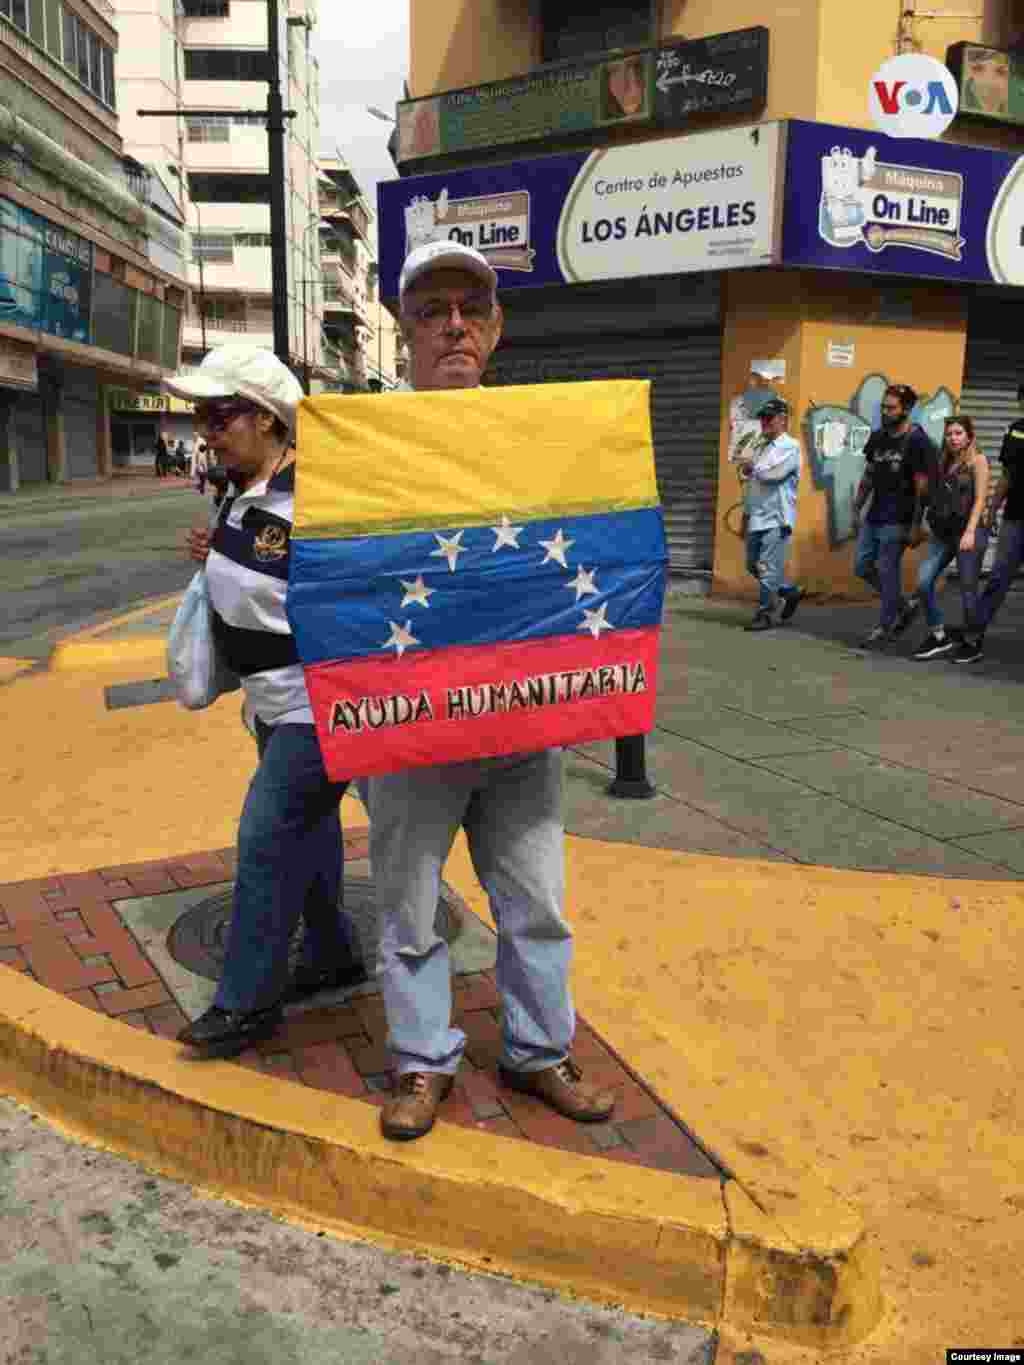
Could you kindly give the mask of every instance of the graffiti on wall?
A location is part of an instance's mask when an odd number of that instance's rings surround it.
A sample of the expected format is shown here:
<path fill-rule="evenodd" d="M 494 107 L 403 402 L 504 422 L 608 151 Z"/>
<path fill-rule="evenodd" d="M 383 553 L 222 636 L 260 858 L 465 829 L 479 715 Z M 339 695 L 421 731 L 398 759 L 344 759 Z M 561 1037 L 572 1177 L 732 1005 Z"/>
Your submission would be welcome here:
<path fill-rule="evenodd" d="M 805 419 L 805 449 L 815 486 L 826 493 L 830 547 L 837 548 L 854 537 L 853 502 L 864 468 L 863 451 L 871 431 L 879 427 L 882 395 L 892 379 L 874 372 L 862 380 L 848 405 L 812 403 Z M 932 396 L 919 398 L 910 419 L 923 427 L 936 446 L 941 444 L 945 422 L 956 410 L 955 395 L 941 386 Z"/>

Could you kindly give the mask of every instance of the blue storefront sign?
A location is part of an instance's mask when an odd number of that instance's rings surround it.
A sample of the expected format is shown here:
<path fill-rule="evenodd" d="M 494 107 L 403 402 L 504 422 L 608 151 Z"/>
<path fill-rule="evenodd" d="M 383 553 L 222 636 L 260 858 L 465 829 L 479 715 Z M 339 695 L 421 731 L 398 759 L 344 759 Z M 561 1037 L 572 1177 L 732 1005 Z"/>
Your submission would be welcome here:
<path fill-rule="evenodd" d="M 778 186 L 782 145 L 779 123 L 613 147 L 586 154 L 556 156 L 384 183 L 378 189 L 382 295 L 395 298 L 402 259 L 417 245 L 438 240 L 457 240 L 483 251 L 498 272 L 501 289 L 673 274 L 764 265 L 779 259 Z"/>
<path fill-rule="evenodd" d="M 379 186 L 382 293 L 395 298 L 401 260 L 418 243 L 451 237 L 483 250 L 498 271 L 501 288 L 612 280 L 772 264 L 1024 287 L 1024 156 L 931 140 L 893 139 L 871 130 L 793 120 L 514 163 L 391 182 Z"/>
<path fill-rule="evenodd" d="M 793 120 L 787 124 L 782 261 L 786 265 L 935 278 L 951 281 L 1024 285 L 1024 159 L 1011 154 L 930 140 L 892 139 L 873 131 Z"/>
<path fill-rule="evenodd" d="M 78 342 L 89 343 L 93 256 L 91 243 L 28 209 L 0 197 L 0 320 Z"/>

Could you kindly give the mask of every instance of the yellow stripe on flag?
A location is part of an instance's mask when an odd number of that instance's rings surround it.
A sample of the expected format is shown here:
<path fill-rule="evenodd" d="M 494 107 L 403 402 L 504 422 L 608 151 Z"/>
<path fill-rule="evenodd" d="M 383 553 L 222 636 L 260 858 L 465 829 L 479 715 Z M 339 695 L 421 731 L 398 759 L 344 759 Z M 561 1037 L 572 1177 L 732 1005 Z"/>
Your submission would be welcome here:
<path fill-rule="evenodd" d="M 394 533 L 456 525 L 490 524 L 504 515 L 520 520 L 577 516 L 658 505 L 650 420 L 648 380 L 624 380 L 362 396 L 325 395 L 304 400 L 299 406 L 294 534 L 305 539 Z"/>

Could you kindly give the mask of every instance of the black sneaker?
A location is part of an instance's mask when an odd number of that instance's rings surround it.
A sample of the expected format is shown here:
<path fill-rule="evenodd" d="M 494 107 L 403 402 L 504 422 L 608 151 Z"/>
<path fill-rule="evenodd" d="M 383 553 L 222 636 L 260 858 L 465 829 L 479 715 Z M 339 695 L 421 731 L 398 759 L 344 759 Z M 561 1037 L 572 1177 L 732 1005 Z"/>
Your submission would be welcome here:
<path fill-rule="evenodd" d="M 177 1036 L 177 1040 L 191 1047 L 202 1058 L 226 1058 L 237 1055 L 257 1043 L 270 1038 L 277 1032 L 282 1021 L 282 1011 L 279 1004 L 264 1010 L 251 1012 L 227 1011 L 213 1005 L 201 1016 L 183 1029 Z"/>
<path fill-rule="evenodd" d="M 889 641 L 891 637 L 889 629 L 879 625 L 871 630 L 868 634 L 861 642 L 860 647 L 864 649 L 872 649 L 884 647 Z"/>
<path fill-rule="evenodd" d="M 766 610 L 758 610 L 751 622 L 743 628 L 747 631 L 756 632 L 768 630 L 774 627 L 775 623 L 770 612 Z"/>
<path fill-rule="evenodd" d="M 783 604 L 779 618 L 780 622 L 787 622 L 792 618 L 799 606 L 802 599 L 805 594 L 802 588 L 796 586 L 787 593 L 783 594 Z"/>
<path fill-rule="evenodd" d="M 891 636 L 895 637 L 903 634 L 917 616 L 921 606 L 920 600 L 912 596 L 904 601 L 890 632 Z"/>
<path fill-rule="evenodd" d="M 913 654 L 913 658 L 919 660 L 925 660 L 952 652 L 956 646 L 955 642 L 948 633 L 940 637 L 932 631 L 925 638 L 919 647 Z"/>
<path fill-rule="evenodd" d="M 981 660 L 983 656 L 983 643 L 980 639 L 972 643 L 965 639 L 958 647 L 953 655 L 953 662 L 960 664 L 969 664 Z"/>
<path fill-rule="evenodd" d="M 368 979 L 367 967 L 360 961 L 353 961 L 344 965 L 325 969 L 297 966 L 281 1001 L 285 1004 L 303 1000 L 322 992 L 354 987 L 365 983 Z"/>

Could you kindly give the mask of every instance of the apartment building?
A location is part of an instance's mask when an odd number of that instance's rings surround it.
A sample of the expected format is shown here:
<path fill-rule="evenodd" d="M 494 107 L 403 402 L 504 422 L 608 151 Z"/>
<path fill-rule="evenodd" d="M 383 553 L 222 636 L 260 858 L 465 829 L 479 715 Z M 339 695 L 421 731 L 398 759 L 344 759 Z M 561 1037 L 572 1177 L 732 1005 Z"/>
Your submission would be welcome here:
<path fill-rule="evenodd" d="M 1024 284 L 1024 51 L 1020 0 L 934 0 L 924 11 L 883 0 L 799 0 L 770 10 L 746 0 L 523 0 L 411 0 L 409 96 L 397 109 L 399 179 L 380 187 L 382 293 L 393 304 L 402 255 L 416 243 L 453 237 L 483 249 L 498 271 L 507 322 L 487 383 L 523 383 L 623 376 L 650 378 L 656 459 L 674 572 L 699 587 L 747 591 L 741 530 L 742 498 L 735 457 L 760 402 L 774 392 L 789 399 L 806 462 L 791 566 L 811 589 L 858 597 L 864 589 L 852 572 L 852 499 L 886 382 L 910 383 L 922 396 L 914 416 L 935 436 L 958 405 L 978 421 L 983 447 L 994 456 L 1024 375 L 1024 338 L 1014 322 Z M 940 135 L 907 138 L 877 124 L 870 105 L 883 62 L 908 53 L 936 59 L 943 91 L 882 83 L 887 102 L 904 98 L 907 111 L 949 102 L 949 122 Z"/>
<path fill-rule="evenodd" d="M 381 304 L 378 283 L 376 216 L 367 205 L 360 186 L 349 165 L 340 157 L 319 160 L 320 189 L 323 337 L 323 370 L 312 387 L 347 392 L 390 389 L 396 382 L 397 331 L 392 316 Z"/>
<path fill-rule="evenodd" d="M 112 391 L 153 387 L 178 364 L 181 326 L 186 291 L 181 272 L 182 246 L 181 216 L 172 198 L 161 193 L 146 165 L 125 154 L 118 122 L 117 68 L 119 43 L 114 10 L 106 0 L 0 0 L 0 491 L 16 491 L 20 486 L 110 475 L 121 454 L 112 446 L 109 413 Z"/>

